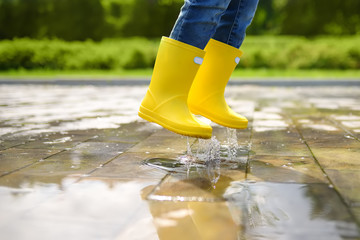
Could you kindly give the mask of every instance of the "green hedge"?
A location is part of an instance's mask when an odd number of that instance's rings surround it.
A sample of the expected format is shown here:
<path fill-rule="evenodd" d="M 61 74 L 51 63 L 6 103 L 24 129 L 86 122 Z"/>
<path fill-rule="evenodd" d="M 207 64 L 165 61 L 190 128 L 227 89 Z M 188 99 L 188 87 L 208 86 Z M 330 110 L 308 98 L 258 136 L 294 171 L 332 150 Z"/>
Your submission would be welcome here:
<path fill-rule="evenodd" d="M 321 37 L 314 39 L 308 39 L 300 37 L 278 37 L 247 37 L 242 48 L 244 52 L 242 62 L 239 67 L 246 68 L 262 68 L 285 69 L 360 69 L 360 36 L 348 37 Z"/>
<path fill-rule="evenodd" d="M 67 42 L 60 40 L 43 40 L 21 39 L 16 39 L 12 41 L 0 41 L 0 70 L 23 69 L 42 69 L 65 70 L 109 69 L 118 69 L 122 68 L 126 69 L 147 68 L 152 67 L 155 59 L 158 42 L 137 38 L 130 39 L 111 39 L 100 42 L 87 41 L 85 42 Z"/>
<path fill-rule="evenodd" d="M 42 69 L 65 70 L 110 69 L 126 69 L 151 68 L 155 60 L 159 40 L 150 40 L 142 38 L 131 38 L 127 39 L 110 39 L 99 42 L 88 41 L 84 42 L 67 42 L 60 40 L 42 40 L 20 39 L 0 41 L 0 71 L 19 69 Z M 255 37 L 249 36 L 241 48 L 244 52 L 239 68 L 261 68 L 284 69 L 360 69 L 360 37 L 325 37 L 311 40 L 299 37 Z"/>

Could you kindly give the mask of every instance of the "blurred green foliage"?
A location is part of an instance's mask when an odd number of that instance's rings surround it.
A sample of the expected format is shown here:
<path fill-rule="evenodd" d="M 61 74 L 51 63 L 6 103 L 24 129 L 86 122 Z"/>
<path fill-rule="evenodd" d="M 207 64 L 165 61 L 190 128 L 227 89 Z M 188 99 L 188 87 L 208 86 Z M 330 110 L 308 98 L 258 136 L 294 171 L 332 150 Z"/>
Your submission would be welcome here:
<path fill-rule="evenodd" d="M 83 41 L 89 39 L 97 41 L 105 38 L 138 36 L 149 37 L 158 37 L 169 34 L 184 0 L 0 0 L 0 39 L 9 39 L 23 37 L 38 38 L 57 38 L 67 40 L 78 40 Z M 356 0 L 260 0 L 258 11 L 253 22 L 248 31 L 251 34 L 274 34 L 311 36 L 328 34 L 333 35 L 348 35 L 360 33 L 360 1 Z"/>
<path fill-rule="evenodd" d="M 155 60 L 156 51 L 158 42 L 145 39 L 136 38 L 122 39 L 110 39 L 99 42 L 95 42 L 90 40 L 83 42 L 68 42 L 61 40 L 37 40 L 22 38 L 24 39 L 6 40 L 0 41 L 0 70 L 23 69 L 81 70 L 96 69 L 118 69 L 122 68 L 126 69 L 147 68 L 152 67 Z"/>
<path fill-rule="evenodd" d="M 76 70 L 101 69 L 132 69 L 151 68 L 154 63 L 159 42 L 159 39 L 153 40 L 142 38 L 108 39 L 98 42 L 90 40 L 83 42 L 74 41 L 68 42 L 61 40 L 37 40 L 22 38 L 24 39 L 6 40 L 0 41 L 0 70 L 4 71 L 8 70 L 27 69 Z M 346 37 L 322 37 L 314 39 L 309 39 L 302 37 L 276 36 L 248 36 L 241 49 L 245 52 L 238 67 L 243 68 L 296 69 L 360 69 L 360 36 Z"/>

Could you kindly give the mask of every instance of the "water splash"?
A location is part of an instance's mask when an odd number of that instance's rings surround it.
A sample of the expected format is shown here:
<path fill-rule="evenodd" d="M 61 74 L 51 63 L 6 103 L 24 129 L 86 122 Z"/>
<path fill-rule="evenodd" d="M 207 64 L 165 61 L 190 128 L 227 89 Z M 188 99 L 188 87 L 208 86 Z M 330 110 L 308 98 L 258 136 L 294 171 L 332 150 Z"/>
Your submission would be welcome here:
<path fill-rule="evenodd" d="M 351 135 L 347 133 L 343 135 L 345 136 L 344 137 L 348 139 L 354 139 L 355 141 L 355 137 L 354 137 Z"/>
<path fill-rule="evenodd" d="M 216 188 L 216 184 L 219 180 L 221 175 L 220 163 L 220 159 L 214 159 L 216 160 L 207 161 L 206 163 L 206 167 L 208 178 L 210 179 L 212 187 L 215 189 Z"/>
<path fill-rule="evenodd" d="M 192 155 L 191 147 L 189 141 L 189 137 L 187 137 L 187 155 L 192 156 Z"/>
<path fill-rule="evenodd" d="M 200 160 L 203 161 L 207 162 L 208 161 L 219 160 L 220 158 L 220 150 L 221 146 L 219 141 L 217 140 L 215 136 L 208 140 L 203 139 L 199 139 L 198 144 L 198 146 L 195 157 Z"/>
<path fill-rule="evenodd" d="M 236 129 L 228 128 L 227 129 L 227 145 L 228 155 L 228 159 L 232 160 L 236 159 L 237 155 L 238 147 L 239 149 L 238 141 L 236 133 Z"/>

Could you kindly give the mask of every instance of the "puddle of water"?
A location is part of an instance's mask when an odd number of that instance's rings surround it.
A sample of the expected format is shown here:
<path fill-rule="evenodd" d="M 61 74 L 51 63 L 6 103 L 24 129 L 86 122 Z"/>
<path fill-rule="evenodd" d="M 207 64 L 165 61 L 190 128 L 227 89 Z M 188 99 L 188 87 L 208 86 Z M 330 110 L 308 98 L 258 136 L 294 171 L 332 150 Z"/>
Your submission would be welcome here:
<path fill-rule="evenodd" d="M 120 124 L 130 123 L 138 120 L 137 111 L 145 87 L 127 87 L 123 86 L 119 87 L 63 86 L 56 86 L 41 85 L 37 86 L 1 86 L 2 101 L 5 103 L 0 106 L 1 115 L 0 120 L 5 120 L 9 122 L 9 126 L 5 129 L 0 129 L 0 135 L 3 135 L 16 132 L 18 136 L 24 136 L 43 133 L 41 132 L 54 132 L 70 130 L 104 129 L 109 128 L 118 128 Z M 114 98 L 114 92 L 119 96 Z M 61 103 L 57 99 L 62 99 Z M 20 94 L 13 94 L 16 92 Z"/>
<path fill-rule="evenodd" d="M 350 213 L 333 188 L 325 184 L 297 184 L 248 181 L 236 181 L 236 175 L 230 175 L 239 171 L 233 171 L 228 175 L 220 175 L 216 170 L 220 170 L 220 165 L 214 166 L 208 165 L 206 169 L 203 165 L 195 166 L 194 164 L 190 177 L 185 174 L 187 168 L 183 167 L 183 174 L 179 170 L 180 166 L 174 165 L 176 161 L 173 160 L 169 162 L 168 170 L 177 172 L 166 178 L 158 188 L 149 196 L 147 200 L 158 202 L 159 207 L 175 203 L 184 205 L 185 209 L 191 209 L 190 216 L 207 214 L 191 207 L 193 203 L 204 204 L 212 204 L 226 201 L 229 209 L 222 209 L 222 214 L 230 215 L 237 228 L 237 239 L 325 239 L 333 240 L 342 239 L 356 239 L 360 237 L 359 229 Z M 182 218 L 178 220 L 172 218 L 172 227 L 178 231 L 195 227 L 197 230 L 198 224 L 204 224 L 204 222 L 198 222 L 193 226 L 183 225 Z M 169 222 L 160 224 L 162 228 Z M 213 219 L 203 220 L 202 221 L 213 221 Z"/>
<path fill-rule="evenodd" d="M 44 144 L 55 144 L 64 143 L 70 141 L 72 141 L 72 138 L 68 136 L 69 137 L 65 137 L 53 140 L 54 141 L 44 142 Z"/>
<path fill-rule="evenodd" d="M 342 121 L 341 123 L 345 126 L 351 128 L 359 128 L 360 126 L 360 121 Z"/>
<path fill-rule="evenodd" d="M 304 128 L 308 128 L 316 130 L 327 131 L 338 131 L 339 129 L 333 126 L 325 124 L 304 124 L 303 126 Z"/>
<path fill-rule="evenodd" d="M 355 140 L 355 137 L 347 133 L 343 135 L 345 136 L 344 137 L 348 139 L 351 139 Z"/>
<path fill-rule="evenodd" d="M 360 116 L 356 115 L 352 115 L 351 113 L 348 115 L 332 115 L 332 116 L 335 120 L 342 121 L 351 121 L 360 120 Z"/>
<path fill-rule="evenodd" d="M 269 127 L 273 128 L 275 127 L 282 128 L 290 126 L 284 121 L 282 120 L 255 120 L 253 125 L 257 127 Z"/>
<path fill-rule="evenodd" d="M 25 185 L 20 188 L 13 188 L 0 186 L 0 225 L 1 239 L 92 239 L 158 239 L 153 220 L 146 203 L 141 198 L 141 190 L 145 187 L 158 183 L 150 180 L 140 181 L 127 181 L 103 179 L 85 179 L 79 182 L 64 187 L 54 184 L 37 183 L 30 186 Z"/>
<path fill-rule="evenodd" d="M 255 112 L 254 115 L 254 119 L 272 120 L 281 120 L 282 118 L 282 116 L 281 115 L 277 113 L 267 112 Z"/>
<path fill-rule="evenodd" d="M 351 239 L 360 237 L 358 228 L 348 211 L 339 198 L 335 191 L 324 184 L 289 184 L 262 182 L 255 183 L 243 182 L 232 182 L 225 192 L 224 197 L 229 200 L 230 210 L 236 223 L 241 225 L 244 231 L 241 235 L 247 239 Z"/>
<path fill-rule="evenodd" d="M 163 158 L 151 158 L 144 161 L 144 164 L 170 172 L 179 173 L 187 173 L 188 175 L 201 169 L 207 169 L 212 168 L 215 166 L 220 166 L 225 169 L 238 169 L 245 166 L 249 150 L 248 151 L 249 146 L 243 147 L 239 147 L 237 140 L 236 131 L 235 129 L 227 130 L 227 141 L 225 145 L 221 145 L 214 135 L 210 140 L 198 139 L 196 144 L 194 144 L 192 149 L 189 143 L 189 139 L 187 139 L 187 147 L 186 154 L 182 155 L 175 159 Z"/>

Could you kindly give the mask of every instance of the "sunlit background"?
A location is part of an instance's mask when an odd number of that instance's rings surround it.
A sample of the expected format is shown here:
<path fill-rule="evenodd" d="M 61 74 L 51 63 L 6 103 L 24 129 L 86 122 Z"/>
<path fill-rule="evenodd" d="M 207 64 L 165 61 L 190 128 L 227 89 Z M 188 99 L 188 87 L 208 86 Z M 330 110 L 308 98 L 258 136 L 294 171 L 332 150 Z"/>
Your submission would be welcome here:
<path fill-rule="evenodd" d="M 0 75 L 13 74 L 38 74 L 56 72 L 89 74 L 93 73 L 123 75 L 150 75 L 155 59 L 160 36 L 168 36 L 180 10 L 184 0 L 0 0 Z M 242 49 L 245 53 L 235 75 L 255 76 L 290 75 L 311 76 L 316 75 L 356 77 L 360 76 L 360 1 L 345 0 L 260 0 L 258 10 L 252 24 L 247 32 L 247 37 Z"/>

